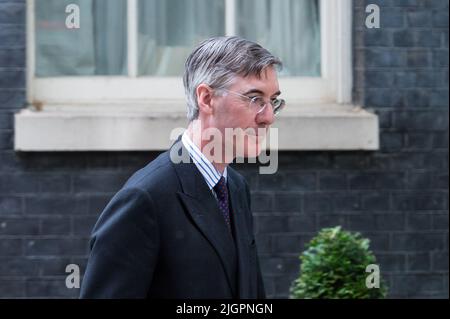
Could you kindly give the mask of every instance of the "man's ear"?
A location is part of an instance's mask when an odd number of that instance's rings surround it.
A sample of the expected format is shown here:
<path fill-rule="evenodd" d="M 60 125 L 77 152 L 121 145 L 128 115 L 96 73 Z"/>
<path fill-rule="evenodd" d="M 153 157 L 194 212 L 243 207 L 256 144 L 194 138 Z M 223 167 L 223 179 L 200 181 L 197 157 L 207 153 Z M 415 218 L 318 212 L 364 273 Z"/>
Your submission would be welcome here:
<path fill-rule="evenodd" d="M 211 104 L 213 96 L 213 90 L 207 85 L 203 83 L 199 85 L 198 84 L 196 91 L 197 99 L 199 110 L 199 112 L 201 112 L 204 114 L 212 114 L 213 112 L 212 106 Z"/>

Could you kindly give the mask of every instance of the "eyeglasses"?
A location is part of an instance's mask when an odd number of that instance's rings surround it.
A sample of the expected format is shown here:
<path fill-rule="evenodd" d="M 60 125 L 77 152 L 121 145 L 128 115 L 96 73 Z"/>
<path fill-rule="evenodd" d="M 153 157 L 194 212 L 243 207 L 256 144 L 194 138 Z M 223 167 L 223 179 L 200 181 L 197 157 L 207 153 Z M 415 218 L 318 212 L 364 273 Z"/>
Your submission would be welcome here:
<path fill-rule="evenodd" d="M 266 102 L 262 96 L 258 96 L 250 97 L 230 90 L 224 89 L 222 89 L 222 90 L 240 97 L 250 100 L 249 105 L 249 107 L 255 110 L 256 110 L 256 114 L 258 114 L 264 111 L 265 107 L 269 104 L 271 105 L 273 112 L 275 116 L 279 114 L 284 107 L 285 105 L 285 100 L 283 99 L 275 98 L 271 100 L 269 101 L 271 102 Z"/>

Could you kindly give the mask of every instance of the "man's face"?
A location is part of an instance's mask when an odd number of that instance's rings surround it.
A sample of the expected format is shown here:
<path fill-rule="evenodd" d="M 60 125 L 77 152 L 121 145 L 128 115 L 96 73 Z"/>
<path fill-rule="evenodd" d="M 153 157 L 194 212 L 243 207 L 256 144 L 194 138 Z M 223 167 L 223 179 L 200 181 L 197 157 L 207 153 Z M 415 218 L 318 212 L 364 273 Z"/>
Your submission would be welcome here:
<path fill-rule="evenodd" d="M 213 126 L 219 129 L 226 138 L 225 129 L 229 128 L 241 133 L 231 141 L 226 139 L 226 147 L 232 147 L 236 155 L 243 157 L 253 157 L 258 155 L 261 151 L 261 144 L 270 126 L 274 121 L 274 114 L 270 102 L 280 94 L 278 81 L 276 71 L 274 67 L 266 67 L 259 78 L 255 76 L 244 77 L 238 76 L 228 90 L 232 92 L 246 96 L 247 98 L 225 91 L 224 95 L 216 98 L 217 102 L 213 117 Z M 251 106 L 250 99 L 258 96 L 263 98 L 267 103 L 263 110 L 258 113 L 259 109 Z"/>

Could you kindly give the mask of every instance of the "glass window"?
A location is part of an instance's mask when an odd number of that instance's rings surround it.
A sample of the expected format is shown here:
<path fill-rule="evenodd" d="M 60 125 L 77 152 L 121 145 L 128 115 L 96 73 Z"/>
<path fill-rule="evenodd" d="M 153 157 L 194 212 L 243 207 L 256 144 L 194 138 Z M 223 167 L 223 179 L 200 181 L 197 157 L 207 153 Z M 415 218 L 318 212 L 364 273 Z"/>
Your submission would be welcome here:
<path fill-rule="evenodd" d="M 138 34 L 138 75 L 178 76 L 183 73 L 185 60 L 195 45 L 204 39 L 219 35 L 225 35 L 225 7 L 224 0 L 140 0 L 138 12 L 139 29 Z"/>
<path fill-rule="evenodd" d="M 280 57 L 284 64 L 282 75 L 293 76 L 320 76 L 320 29 L 319 6 L 319 0 L 238 0 L 237 7 L 237 30 L 238 34 L 246 38 L 254 41 L 269 49 L 272 53 Z"/>
<path fill-rule="evenodd" d="M 40 77 L 61 76 L 123 75 L 127 73 L 127 0 L 37 0 L 35 10 L 36 44 L 36 75 Z M 79 5 L 80 28 L 66 28 L 66 19 L 69 14 L 64 11 L 69 4 Z"/>

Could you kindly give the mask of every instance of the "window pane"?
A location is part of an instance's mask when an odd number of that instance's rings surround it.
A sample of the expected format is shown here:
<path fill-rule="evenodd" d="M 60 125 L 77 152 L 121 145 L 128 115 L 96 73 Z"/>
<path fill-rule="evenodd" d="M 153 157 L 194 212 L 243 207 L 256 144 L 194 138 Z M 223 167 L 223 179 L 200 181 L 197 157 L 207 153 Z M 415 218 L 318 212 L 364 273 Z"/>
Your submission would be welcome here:
<path fill-rule="evenodd" d="M 237 0 L 237 26 L 238 34 L 246 38 L 259 43 L 268 49 L 282 59 L 284 66 L 281 75 L 292 76 L 320 76 L 320 30 L 319 7 L 318 0 Z"/>
<path fill-rule="evenodd" d="M 139 5 L 139 32 L 138 37 L 139 45 L 139 75 L 178 76 L 183 73 L 185 60 L 196 44 L 205 39 L 213 36 L 224 35 L 225 29 L 225 13 L 224 0 L 140 0 Z"/>
<path fill-rule="evenodd" d="M 80 75 L 122 75 L 127 73 L 127 39 L 126 0 L 39 0 L 35 2 L 36 26 L 36 73 L 37 77 Z M 79 5 L 80 28 L 66 28 L 66 19 L 73 11 L 66 13 L 66 7 L 70 4 Z"/>

